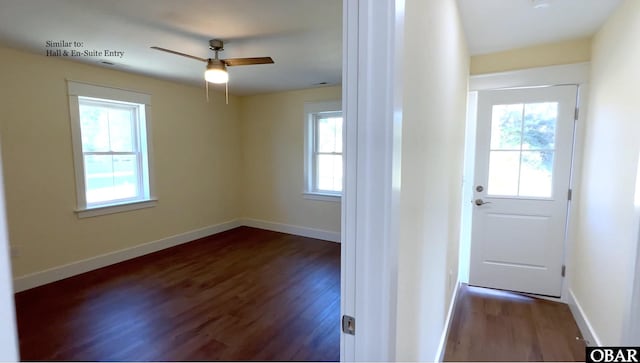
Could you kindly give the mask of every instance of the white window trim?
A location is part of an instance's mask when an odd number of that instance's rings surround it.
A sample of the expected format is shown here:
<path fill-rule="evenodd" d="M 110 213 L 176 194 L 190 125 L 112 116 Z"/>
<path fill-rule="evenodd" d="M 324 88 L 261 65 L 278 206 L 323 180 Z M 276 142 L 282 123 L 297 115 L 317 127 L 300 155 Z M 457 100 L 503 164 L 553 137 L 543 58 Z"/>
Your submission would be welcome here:
<path fill-rule="evenodd" d="M 310 102 L 304 104 L 304 121 L 305 119 L 304 138 L 304 189 L 302 194 L 305 199 L 314 200 L 336 202 L 341 202 L 342 193 L 333 193 L 326 191 L 318 191 L 313 189 L 313 156 L 314 134 L 314 122 L 313 115 L 322 112 L 342 112 L 342 105 L 341 101 L 326 101 L 324 102 Z"/>
<path fill-rule="evenodd" d="M 157 199 L 149 199 L 149 200 L 126 202 L 121 204 L 117 204 L 105 206 L 94 207 L 83 209 L 79 209 L 75 211 L 79 218 L 86 218 L 110 214 L 142 209 L 154 207 L 157 205 Z"/>
<path fill-rule="evenodd" d="M 157 198 L 155 197 L 152 164 L 151 123 L 151 95 L 138 92 L 68 80 L 67 80 L 71 126 L 76 186 L 77 207 L 75 211 L 79 218 L 84 218 L 154 207 L 157 203 Z M 148 172 L 142 174 L 143 182 L 148 188 L 145 199 L 139 199 L 131 201 L 116 202 L 106 205 L 87 206 L 86 198 L 82 142 L 80 126 L 79 97 L 87 97 L 124 102 L 144 104 L 145 127 L 140 127 L 140 137 L 146 140 L 146 151 L 147 157 L 142 160 L 142 168 Z"/>
<path fill-rule="evenodd" d="M 304 199 L 321 201 L 334 202 L 341 202 L 341 195 L 339 194 L 334 194 L 315 192 L 308 192 L 304 191 L 303 194 Z"/>

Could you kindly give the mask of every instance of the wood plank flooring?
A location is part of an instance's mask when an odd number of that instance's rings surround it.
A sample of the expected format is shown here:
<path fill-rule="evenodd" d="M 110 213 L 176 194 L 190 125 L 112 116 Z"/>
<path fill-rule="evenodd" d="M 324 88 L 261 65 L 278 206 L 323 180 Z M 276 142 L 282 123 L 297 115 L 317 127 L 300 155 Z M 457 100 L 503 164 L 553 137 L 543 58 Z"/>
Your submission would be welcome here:
<path fill-rule="evenodd" d="M 22 360 L 129 361 L 258 360 L 339 361 L 340 245 L 334 243 L 245 227 L 241 227 L 220 234 L 16 294 L 16 307 Z"/>
<path fill-rule="evenodd" d="M 577 340 L 576 337 L 582 337 L 567 305 L 508 292 L 474 287 L 464 285 L 459 293 L 450 330 L 444 357 L 444 361 L 585 361 L 585 346 L 582 340 Z"/>

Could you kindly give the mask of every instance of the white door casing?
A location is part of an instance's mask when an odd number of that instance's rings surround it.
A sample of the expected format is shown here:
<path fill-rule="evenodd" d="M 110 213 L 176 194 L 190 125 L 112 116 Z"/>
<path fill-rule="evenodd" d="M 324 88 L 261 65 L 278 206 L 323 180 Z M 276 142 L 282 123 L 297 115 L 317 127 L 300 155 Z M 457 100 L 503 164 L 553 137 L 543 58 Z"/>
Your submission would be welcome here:
<path fill-rule="evenodd" d="M 562 270 L 567 217 L 568 192 L 570 181 L 577 85 L 483 91 L 478 92 L 478 113 L 474 186 L 474 201 L 479 200 L 487 204 L 474 205 L 472 215 L 470 284 L 480 286 L 560 297 L 562 290 Z"/>
<path fill-rule="evenodd" d="M 404 0 L 343 0 L 343 106 L 345 143 L 344 150 L 344 184 L 342 200 L 342 279 L 341 312 L 355 317 L 355 336 L 341 333 L 341 361 L 395 361 L 396 351 L 397 243 L 393 237 L 397 234 L 399 171 L 397 165 L 399 161 L 402 112 L 402 37 L 404 29 Z M 384 57 L 379 56 L 381 47 L 387 50 Z"/>
<path fill-rule="evenodd" d="M 636 249 L 635 272 L 633 280 L 633 285 L 631 293 L 631 299 L 628 311 L 628 319 L 626 319 L 626 324 L 623 336 L 623 345 L 634 346 L 640 346 L 640 230 L 638 233 L 638 243 Z M 640 164 L 639 162 L 638 174 L 640 175 Z"/>
<path fill-rule="evenodd" d="M 2 161 L 0 159 L 0 323 L 0 354 L 0 362 L 11 361 L 19 361 L 19 356 L 18 343 L 13 291 L 9 243 L 5 201 Z"/>

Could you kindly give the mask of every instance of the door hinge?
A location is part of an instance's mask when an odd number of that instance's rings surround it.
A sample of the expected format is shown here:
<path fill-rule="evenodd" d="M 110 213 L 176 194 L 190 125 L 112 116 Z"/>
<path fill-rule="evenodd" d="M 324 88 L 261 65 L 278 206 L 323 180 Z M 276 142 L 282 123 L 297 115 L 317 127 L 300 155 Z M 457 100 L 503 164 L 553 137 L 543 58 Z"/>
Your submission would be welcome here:
<path fill-rule="evenodd" d="M 568 200 L 571 201 L 572 199 L 572 189 L 568 189 Z"/>
<path fill-rule="evenodd" d="M 566 266 L 564 265 L 562 265 L 561 272 L 561 276 L 564 277 L 565 277 L 566 271 Z"/>
<path fill-rule="evenodd" d="M 577 121 L 578 121 L 579 117 L 579 108 L 576 107 L 575 109 L 574 120 Z"/>
<path fill-rule="evenodd" d="M 355 335 L 355 318 L 347 315 L 343 315 L 342 318 L 342 330 L 345 334 L 354 335 Z"/>

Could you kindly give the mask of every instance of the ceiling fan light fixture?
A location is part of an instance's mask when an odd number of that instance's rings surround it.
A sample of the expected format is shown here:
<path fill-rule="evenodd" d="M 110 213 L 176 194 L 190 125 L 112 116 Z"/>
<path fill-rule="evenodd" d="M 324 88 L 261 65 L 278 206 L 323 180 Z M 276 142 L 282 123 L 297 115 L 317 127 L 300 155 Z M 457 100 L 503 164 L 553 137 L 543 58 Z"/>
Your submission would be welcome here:
<path fill-rule="evenodd" d="M 219 84 L 223 84 L 228 82 L 229 76 L 227 71 L 226 66 L 223 62 L 219 60 L 209 59 L 207 63 L 207 68 L 204 75 L 206 81 L 212 83 Z"/>

